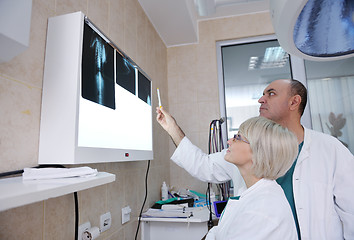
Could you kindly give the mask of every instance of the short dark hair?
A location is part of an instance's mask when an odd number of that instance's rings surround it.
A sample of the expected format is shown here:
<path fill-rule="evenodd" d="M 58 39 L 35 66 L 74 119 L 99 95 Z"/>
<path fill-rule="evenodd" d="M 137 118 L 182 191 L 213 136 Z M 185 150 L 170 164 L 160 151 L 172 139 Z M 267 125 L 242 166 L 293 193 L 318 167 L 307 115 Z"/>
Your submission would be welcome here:
<path fill-rule="evenodd" d="M 301 97 L 301 101 L 299 107 L 299 112 L 301 116 L 303 115 L 307 102 L 307 90 L 305 86 L 299 81 L 294 79 L 290 79 L 290 90 L 291 96 L 299 95 Z"/>

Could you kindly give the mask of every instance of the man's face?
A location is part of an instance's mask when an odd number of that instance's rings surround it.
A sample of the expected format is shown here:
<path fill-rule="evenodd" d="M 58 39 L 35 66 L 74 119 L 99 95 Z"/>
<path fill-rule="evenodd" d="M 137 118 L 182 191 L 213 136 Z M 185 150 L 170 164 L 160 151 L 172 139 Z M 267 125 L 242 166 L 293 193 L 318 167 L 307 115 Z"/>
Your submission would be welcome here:
<path fill-rule="evenodd" d="M 272 120 L 279 123 L 288 116 L 290 93 L 289 95 L 290 89 L 290 80 L 276 80 L 269 84 L 263 92 L 263 96 L 257 101 L 261 104 L 259 111 L 261 116 Z"/>

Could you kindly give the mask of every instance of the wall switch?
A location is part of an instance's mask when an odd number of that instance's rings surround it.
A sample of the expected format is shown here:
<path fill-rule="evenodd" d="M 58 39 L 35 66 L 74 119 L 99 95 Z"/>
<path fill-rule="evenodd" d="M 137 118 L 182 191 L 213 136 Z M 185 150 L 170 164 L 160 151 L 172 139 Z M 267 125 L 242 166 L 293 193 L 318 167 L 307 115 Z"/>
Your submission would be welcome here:
<path fill-rule="evenodd" d="M 78 240 L 82 240 L 83 233 L 87 230 L 91 228 L 91 226 L 90 222 L 87 222 L 79 226 L 78 233 Z"/>
<path fill-rule="evenodd" d="M 122 208 L 122 224 L 126 223 L 126 222 L 130 221 L 130 218 L 131 208 L 128 206 L 124 208 Z"/>
<path fill-rule="evenodd" d="M 107 230 L 111 227 L 112 222 L 111 213 L 109 212 L 106 213 L 101 215 L 100 218 L 100 232 L 103 232 Z"/>

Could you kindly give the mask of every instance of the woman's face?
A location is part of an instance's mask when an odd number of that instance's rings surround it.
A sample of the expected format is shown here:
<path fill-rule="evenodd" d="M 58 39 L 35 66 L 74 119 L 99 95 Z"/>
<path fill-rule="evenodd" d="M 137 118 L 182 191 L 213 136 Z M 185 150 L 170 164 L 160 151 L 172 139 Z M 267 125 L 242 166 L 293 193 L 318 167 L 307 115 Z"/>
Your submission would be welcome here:
<path fill-rule="evenodd" d="M 229 147 L 225 156 L 224 155 L 225 160 L 236 165 L 236 166 L 241 167 L 245 165 L 252 165 L 252 151 L 250 147 L 250 145 L 247 139 L 245 139 L 242 135 L 238 133 L 232 138 L 228 140 Z"/>

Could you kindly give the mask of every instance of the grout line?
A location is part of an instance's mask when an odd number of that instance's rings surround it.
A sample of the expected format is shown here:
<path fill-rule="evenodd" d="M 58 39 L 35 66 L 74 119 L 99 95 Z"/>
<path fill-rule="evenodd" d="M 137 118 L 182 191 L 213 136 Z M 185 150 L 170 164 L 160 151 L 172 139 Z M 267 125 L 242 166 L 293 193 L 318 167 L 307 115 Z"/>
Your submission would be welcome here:
<path fill-rule="evenodd" d="M 29 88 L 32 89 L 42 90 L 43 89 L 35 86 L 34 86 L 22 81 L 0 73 L 0 78 L 1 78 L 11 81 L 24 85 Z"/>

